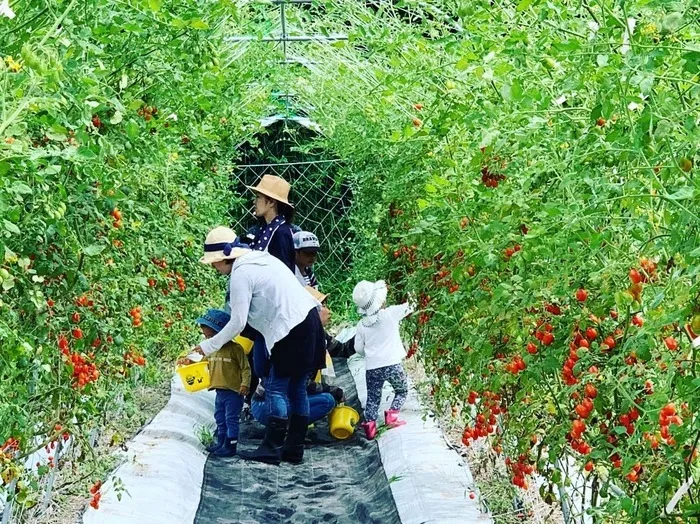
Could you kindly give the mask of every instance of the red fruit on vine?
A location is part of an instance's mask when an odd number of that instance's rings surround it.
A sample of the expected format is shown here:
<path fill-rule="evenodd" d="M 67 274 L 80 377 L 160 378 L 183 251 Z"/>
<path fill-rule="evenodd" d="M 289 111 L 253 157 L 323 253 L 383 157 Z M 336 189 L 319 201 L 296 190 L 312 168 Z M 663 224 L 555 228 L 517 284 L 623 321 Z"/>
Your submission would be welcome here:
<path fill-rule="evenodd" d="M 590 413 L 586 408 L 586 407 L 581 404 L 577 404 L 579 405 L 576 405 L 575 410 L 577 414 L 580 418 L 585 419 L 590 415 Z"/>
<path fill-rule="evenodd" d="M 572 428 L 571 435 L 576 439 L 580 438 L 586 428 L 586 425 L 584 421 L 580 419 L 575 419 L 572 423 Z"/>
<path fill-rule="evenodd" d="M 642 276 L 637 269 L 633 268 L 631 268 L 628 274 L 629 278 L 633 284 L 638 284 L 642 282 L 643 281 L 643 277 Z"/>
<path fill-rule="evenodd" d="M 605 118 L 599 117 L 596 121 L 596 125 L 599 127 L 603 127 L 606 125 L 606 121 Z"/>
<path fill-rule="evenodd" d="M 584 467 L 585 471 L 590 472 L 594 469 L 594 464 L 592 461 L 588 461 Z"/>
<path fill-rule="evenodd" d="M 541 342 L 546 346 L 547 346 L 551 345 L 554 341 L 554 335 L 550 332 L 544 332 L 542 336 Z"/>
<path fill-rule="evenodd" d="M 469 219 L 466 217 L 462 217 L 460 221 L 460 225 L 461 229 L 465 229 L 468 225 L 469 223 Z"/>
<path fill-rule="evenodd" d="M 534 343 L 530 342 L 528 342 L 527 347 L 526 349 L 529 354 L 536 354 L 538 350 L 536 345 Z"/>
<path fill-rule="evenodd" d="M 113 217 L 115 221 L 119 221 L 122 219 L 122 215 L 119 209 L 118 208 L 114 208 L 111 212 L 111 216 Z"/>
<path fill-rule="evenodd" d="M 595 340 L 598 336 L 598 334 L 597 330 L 591 327 L 590 327 L 586 329 L 586 337 L 591 341 Z"/>
<path fill-rule="evenodd" d="M 471 492 L 469 495 L 469 498 L 473 500 L 475 499 L 475 493 Z"/>
<path fill-rule="evenodd" d="M 96 114 L 94 114 L 91 120 L 94 127 L 99 129 L 100 128 L 102 127 L 102 123 L 100 117 Z"/>
<path fill-rule="evenodd" d="M 676 415 L 676 409 L 674 404 L 673 403 L 669 403 L 662 408 L 660 414 L 669 417 Z"/>
<path fill-rule="evenodd" d="M 73 328 L 71 332 L 73 338 L 78 339 L 82 339 L 83 337 L 83 333 L 81 329 L 79 328 Z"/>
<path fill-rule="evenodd" d="M 581 288 L 577 290 L 575 295 L 577 300 L 580 302 L 584 302 L 586 301 L 588 296 L 588 292 L 585 289 Z"/>
<path fill-rule="evenodd" d="M 678 343 L 673 337 L 669 336 L 664 339 L 664 342 L 666 346 L 670 351 L 674 351 L 678 349 Z"/>
<path fill-rule="evenodd" d="M 79 323 L 81 319 L 80 314 L 76 312 L 74 312 L 71 317 L 71 321 L 74 323 Z"/>
<path fill-rule="evenodd" d="M 584 390 L 585 396 L 589 398 L 590 399 L 595 399 L 597 396 L 597 390 L 596 388 L 593 384 L 589 383 L 585 386 Z"/>
<path fill-rule="evenodd" d="M 58 346 L 61 351 L 65 351 L 69 350 L 69 345 L 68 341 L 65 337 L 61 336 L 58 339 Z"/>
<path fill-rule="evenodd" d="M 632 319 L 632 324 L 638 327 L 642 327 L 644 323 L 644 321 L 642 317 L 638 315 L 635 315 Z"/>
<path fill-rule="evenodd" d="M 545 308 L 547 312 L 548 312 L 553 315 L 557 316 L 561 314 L 561 309 L 558 305 L 552 304 L 548 304 Z"/>
<path fill-rule="evenodd" d="M 46 302 L 47 306 L 50 308 L 54 307 L 55 303 L 52 299 L 48 298 Z"/>
<path fill-rule="evenodd" d="M 419 103 L 415 103 L 413 106 L 417 111 L 421 111 L 423 108 L 424 107 L 423 104 Z"/>
<path fill-rule="evenodd" d="M 423 125 L 423 121 L 420 119 L 416 117 L 415 116 L 412 120 L 413 126 L 417 128 L 419 128 Z"/>
<path fill-rule="evenodd" d="M 586 349 L 590 348 L 590 344 L 587 339 L 582 339 L 579 343 L 579 348 L 586 348 Z"/>
<path fill-rule="evenodd" d="M 616 347 L 616 342 L 613 336 L 607 336 L 604 340 L 604 344 L 609 348 L 607 349 L 612 349 Z"/>

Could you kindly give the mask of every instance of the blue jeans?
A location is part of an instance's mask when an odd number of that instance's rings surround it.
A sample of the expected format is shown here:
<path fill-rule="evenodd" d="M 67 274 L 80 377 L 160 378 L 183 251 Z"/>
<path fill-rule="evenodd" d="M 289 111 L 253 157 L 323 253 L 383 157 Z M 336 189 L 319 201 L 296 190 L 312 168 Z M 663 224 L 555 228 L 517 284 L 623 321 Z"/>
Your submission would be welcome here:
<path fill-rule="evenodd" d="M 320 393 L 308 395 L 309 409 L 309 422 L 313 423 L 327 416 L 336 406 L 336 401 L 330 393 Z M 266 426 L 270 415 L 270 413 L 267 408 L 267 404 L 265 400 L 258 400 L 254 397 L 251 403 L 251 411 L 254 418 L 261 424 Z"/>
<path fill-rule="evenodd" d="M 286 419 L 290 415 L 309 416 L 309 403 L 306 389 L 310 374 L 306 373 L 297 377 L 280 377 L 275 374 L 275 366 L 273 365 L 270 370 L 269 376 L 264 380 L 266 409 L 270 415 Z"/>
<path fill-rule="evenodd" d="M 224 435 L 230 439 L 238 439 L 239 433 L 239 420 L 243 405 L 243 398 L 239 393 L 229 390 L 221 389 L 217 389 L 216 394 L 214 415 L 217 427 L 217 434 Z"/>

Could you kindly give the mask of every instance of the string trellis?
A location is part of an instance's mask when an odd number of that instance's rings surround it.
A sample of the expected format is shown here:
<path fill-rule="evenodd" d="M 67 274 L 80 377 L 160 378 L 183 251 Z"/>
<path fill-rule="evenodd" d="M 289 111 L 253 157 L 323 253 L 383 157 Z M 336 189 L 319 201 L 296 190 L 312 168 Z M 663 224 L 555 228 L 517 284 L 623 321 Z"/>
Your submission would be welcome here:
<path fill-rule="evenodd" d="M 336 178 L 339 160 L 313 160 L 315 161 L 280 163 L 238 165 L 232 174 L 234 187 L 244 195 L 245 187 L 255 185 L 260 178 L 266 174 L 279 176 L 288 181 L 292 187 L 290 198 L 296 209 L 294 223 L 304 230 L 314 232 L 319 238 L 321 248 L 318 261 L 314 268 L 323 289 L 329 291 L 344 281 L 351 264 L 351 249 L 352 233 L 349 221 L 349 214 L 351 202 L 351 188 L 348 182 Z M 244 212 L 233 216 L 234 230 L 243 232 L 248 230 L 255 222 L 251 214 Z"/>

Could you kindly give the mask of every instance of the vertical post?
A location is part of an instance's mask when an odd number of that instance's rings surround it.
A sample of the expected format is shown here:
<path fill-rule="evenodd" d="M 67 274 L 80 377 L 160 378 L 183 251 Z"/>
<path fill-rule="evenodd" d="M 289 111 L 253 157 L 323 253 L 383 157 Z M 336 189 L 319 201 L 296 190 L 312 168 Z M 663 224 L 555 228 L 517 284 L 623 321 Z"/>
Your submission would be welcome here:
<path fill-rule="evenodd" d="M 281 28 L 282 32 L 281 39 L 283 47 L 284 62 L 286 62 L 288 57 L 287 54 L 287 40 L 286 17 L 286 13 L 285 8 L 286 4 L 283 0 L 280 5 Z"/>
<path fill-rule="evenodd" d="M 44 495 L 44 498 L 42 502 L 41 510 L 43 513 L 47 509 L 51 499 L 51 496 L 54 484 L 58 469 L 58 465 L 62 449 L 62 439 L 59 438 L 56 447 L 54 457 L 54 466 L 50 472 L 48 481 Z"/>
<path fill-rule="evenodd" d="M 8 496 L 6 500 L 5 505 L 3 509 L 2 518 L 1 524 L 9 524 L 12 516 L 14 499 L 11 495 L 13 495 L 16 488 L 17 480 L 15 477 L 11 482 L 7 490 Z"/>

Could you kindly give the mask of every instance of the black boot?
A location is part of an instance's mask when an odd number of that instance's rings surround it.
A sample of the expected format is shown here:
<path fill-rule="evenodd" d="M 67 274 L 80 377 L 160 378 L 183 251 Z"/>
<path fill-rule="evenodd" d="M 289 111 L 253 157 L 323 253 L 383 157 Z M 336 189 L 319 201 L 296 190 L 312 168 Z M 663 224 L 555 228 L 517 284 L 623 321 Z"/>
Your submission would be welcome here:
<path fill-rule="evenodd" d="M 212 453 L 215 456 L 224 458 L 225 457 L 232 457 L 236 455 L 237 447 L 237 439 L 225 439 L 224 444 L 219 448 Z"/>
<path fill-rule="evenodd" d="M 224 445 L 226 438 L 226 434 L 218 433 L 216 437 L 210 445 L 205 448 L 208 453 L 212 453 Z"/>
<path fill-rule="evenodd" d="M 287 430 L 287 418 L 273 417 L 269 418 L 264 439 L 260 445 L 255 451 L 249 452 L 242 452 L 238 454 L 242 459 L 256 461 L 275 465 L 279 465 L 282 453 L 282 448 Z"/>
<path fill-rule="evenodd" d="M 290 419 L 289 427 L 289 431 L 283 447 L 282 458 L 283 461 L 297 464 L 303 463 L 304 445 L 309 420 L 308 416 L 292 415 Z"/>

